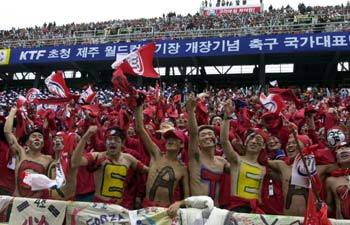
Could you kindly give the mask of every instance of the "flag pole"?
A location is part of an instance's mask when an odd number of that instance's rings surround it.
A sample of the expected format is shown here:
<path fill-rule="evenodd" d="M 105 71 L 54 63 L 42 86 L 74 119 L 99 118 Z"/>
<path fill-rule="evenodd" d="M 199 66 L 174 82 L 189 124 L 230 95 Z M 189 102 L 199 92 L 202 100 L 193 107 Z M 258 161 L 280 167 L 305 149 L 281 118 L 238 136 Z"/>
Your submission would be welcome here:
<path fill-rule="evenodd" d="M 159 57 L 155 55 L 156 65 L 157 63 L 157 68 L 159 76 L 159 82 L 161 85 L 161 77 L 160 70 Z M 154 27 L 152 27 L 152 41 L 155 42 L 155 38 Z"/>

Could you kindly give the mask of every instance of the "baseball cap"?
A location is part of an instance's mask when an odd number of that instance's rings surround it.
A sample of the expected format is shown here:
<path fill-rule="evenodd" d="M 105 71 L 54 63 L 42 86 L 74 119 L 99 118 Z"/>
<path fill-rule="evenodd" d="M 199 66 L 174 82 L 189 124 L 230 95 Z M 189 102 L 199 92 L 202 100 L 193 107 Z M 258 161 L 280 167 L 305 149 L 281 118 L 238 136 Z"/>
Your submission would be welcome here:
<path fill-rule="evenodd" d="M 183 131 L 176 129 L 171 129 L 173 130 L 168 130 L 168 131 L 163 134 L 165 135 L 163 135 L 165 139 L 172 137 L 174 137 L 180 140 L 184 143 L 185 143 L 186 139 L 186 137 Z"/>

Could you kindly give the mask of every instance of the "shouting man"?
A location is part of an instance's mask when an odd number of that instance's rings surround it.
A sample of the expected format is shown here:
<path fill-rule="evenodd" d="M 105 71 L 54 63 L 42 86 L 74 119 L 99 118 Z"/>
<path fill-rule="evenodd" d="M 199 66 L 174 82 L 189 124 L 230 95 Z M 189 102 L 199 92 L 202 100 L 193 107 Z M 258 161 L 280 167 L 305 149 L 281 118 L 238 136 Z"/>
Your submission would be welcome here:
<path fill-rule="evenodd" d="M 148 168 L 131 155 L 123 152 L 122 151 L 124 147 L 125 137 L 124 131 L 117 127 L 109 128 L 106 132 L 106 152 L 94 152 L 83 155 L 83 152 L 87 142 L 97 131 L 97 126 L 90 126 L 79 142 L 72 156 L 72 160 L 71 164 L 74 169 L 80 166 L 89 166 L 94 168 L 95 192 L 94 201 L 99 202 L 117 204 L 124 206 L 123 201 L 126 196 L 123 196 L 126 185 L 126 180 L 129 169 L 138 170 L 141 172 L 147 172 Z"/>
<path fill-rule="evenodd" d="M 187 169 L 178 159 L 178 156 L 184 147 L 186 137 L 182 131 L 173 129 L 166 132 L 163 135 L 166 141 L 165 148 L 166 152 L 162 154 L 158 146 L 154 143 L 144 127 L 143 114 L 143 97 L 141 94 L 138 98 L 138 105 L 136 109 L 136 130 L 149 154 L 151 158 L 149 171 L 146 186 L 146 197 L 143 203 L 143 207 L 155 206 L 168 207 L 177 200 L 174 197 L 175 190 L 180 182 L 183 193 L 183 197 L 185 198 L 189 196 L 188 178 Z"/>
<path fill-rule="evenodd" d="M 18 143 L 16 138 L 12 131 L 13 125 L 13 121 L 17 110 L 16 108 L 12 108 L 4 126 L 4 132 L 7 140 L 9 144 L 11 150 L 16 157 L 16 167 L 15 171 L 16 181 L 16 186 L 14 195 L 20 197 L 43 198 L 47 198 L 47 191 L 31 191 L 31 187 L 23 183 L 22 179 L 25 173 L 34 173 L 47 175 L 46 174 L 48 167 L 52 160 L 52 157 L 41 153 L 44 146 L 44 136 L 41 130 L 33 130 L 29 135 L 24 148 Z"/>
<path fill-rule="evenodd" d="M 198 130 L 195 114 L 196 102 L 194 95 L 190 95 L 189 99 L 186 106 L 189 116 L 189 160 L 190 186 L 191 196 L 210 196 L 214 201 L 216 206 L 219 207 L 219 193 L 222 192 L 219 184 L 221 183 L 225 166 L 229 167 L 225 159 L 222 157 L 214 155 L 217 142 L 213 127 L 204 125 L 200 126 Z"/>
<path fill-rule="evenodd" d="M 224 107 L 225 111 L 220 137 L 222 146 L 227 159 L 230 164 L 231 186 L 230 196 L 231 198 L 227 209 L 235 211 L 248 213 L 252 211 L 258 212 L 256 211 L 260 210 L 256 208 L 257 202 L 261 202 L 261 196 L 260 196 L 263 179 L 266 172 L 266 168 L 258 162 L 259 154 L 265 147 L 265 136 L 263 132 L 259 130 L 251 130 L 251 132 L 247 133 L 244 144 L 246 151 L 244 156 L 240 156 L 237 152 L 235 152 L 229 140 L 229 135 L 230 117 L 234 111 L 232 100 L 227 100 Z"/>

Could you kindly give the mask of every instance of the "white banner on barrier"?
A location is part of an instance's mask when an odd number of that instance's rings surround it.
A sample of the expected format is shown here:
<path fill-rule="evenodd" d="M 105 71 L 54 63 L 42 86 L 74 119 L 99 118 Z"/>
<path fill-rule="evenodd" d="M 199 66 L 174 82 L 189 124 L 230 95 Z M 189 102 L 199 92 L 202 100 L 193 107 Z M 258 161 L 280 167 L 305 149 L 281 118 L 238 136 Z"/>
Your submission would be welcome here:
<path fill-rule="evenodd" d="M 74 204 L 70 204 L 67 206 L 66 219 L 67 217 L 66 224 L 69 225 L 101 225 L 99 224 L 108 225 L 120 224 L 123 225 L 130 224 L 129 215 L 129 211 L 126 209 L 118 205 L 107 204 L 101 203 L 90 203 L 74 202 Z"/>
<path fill-rule="evenodd" d="M 120 206 L 100 203 L 70 202 L 36 199 L 18 198 L 14 198 L 12 210 L 9 224 L 14 225 L 62 225 L 66 218 L 66 225 L 147 225 L 252 225 L 256 224 L 267 225 L 303 225 L 303 217 L 266 215 L 237 213 L 231 212 L 213 207 L 206 207 L 181 209 L 178 216 L 173 219 L 168 217 L 166 208 L 161 208 L 153 207 L 130 211 Z M 350 220 L 337 220 L 331 219 L 332 225 L 346 225 L 350 224 Z M 3 200 L 6 204 L 11 200 L 11 196 Z M 4 199 L 0 195 L 0 199 Z"/>
<path fill-rule="evenodd" d="M 66 205 L 67 203 L 62 201 L 58 201 L 41 199 L 16 198 L 15 198 L 14 201 L 11 213 L 9 224 L 18 225 L 62 225 L 65 218 Z"/>

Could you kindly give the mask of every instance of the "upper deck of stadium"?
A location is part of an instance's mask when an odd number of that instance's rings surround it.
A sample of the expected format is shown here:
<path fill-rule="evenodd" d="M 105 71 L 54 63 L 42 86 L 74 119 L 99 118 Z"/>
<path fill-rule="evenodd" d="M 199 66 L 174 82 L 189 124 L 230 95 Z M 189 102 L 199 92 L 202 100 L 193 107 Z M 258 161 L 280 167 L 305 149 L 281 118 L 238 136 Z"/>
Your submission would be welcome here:
<path fill-rule="evenodd" d="M 50 23 L 35 27 L 0 31 L 0 53 L 3 52 L 2 63 L 0 58 L 0 83 L 9 86 L 40 86 L 44 78 L 54 70 L 72 71 L 72 82 L 78 85 L 94 80 L 94 82 L 110 83 L 111 65 L 115 59 L 150 41 L 156 41 L 155 59 L 153 63 L 164 80 L 180 82 L 186 80 L 196 82 L 207 81 L 226 84 L 230 82 L 241 84 L 245 82 L 250 85 L 256 83 L 263 84 L 268 79 L 277 79 L 284 84 L 304 83 L 319 83 L 350 86 L 349 66 L 350 62 L 350 3 L 345 6 L 311 7 L 300 5 L 297 10 L 290 7 L 275 9 L 271 6 L 266 11 L 222 14 L 200 13 L 183 16 L 170 13 L 159 18 L 126 20 L 116 20 L 78 24 L 73 23 L 60 26 Z"/>
<path fill-rule="evenodd" d="M 300 4 L 297 10 L 287 6 L 275 10 L 271 5 L 268 9 L 261 12 L 247 13 L 236 13 L 220 15 L 206 15 L 203 13 L 198 13 L 184 16 L 173 13 L 164 14 L 163 17 L 147 19 L 142 18 L 130 20 L 115 20 L 77 24 L 73 23 L 59 26 L 54 23 L 45 23 L 41 26 L 17 29 L 5 30 L 0 30 L 0 48 L 25 48 L 64 45 L 93 44 L 98 44 L 127 42 L 146 40 L 182 39 L 186 38 L 209 37 L 246 36 L 269 34 L 294 34 L 345 31 L 350 31 L 350 4 L 345 6 L 309 7 Z"/>

